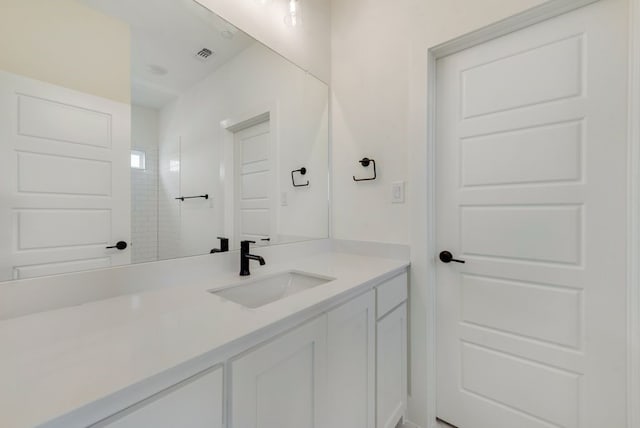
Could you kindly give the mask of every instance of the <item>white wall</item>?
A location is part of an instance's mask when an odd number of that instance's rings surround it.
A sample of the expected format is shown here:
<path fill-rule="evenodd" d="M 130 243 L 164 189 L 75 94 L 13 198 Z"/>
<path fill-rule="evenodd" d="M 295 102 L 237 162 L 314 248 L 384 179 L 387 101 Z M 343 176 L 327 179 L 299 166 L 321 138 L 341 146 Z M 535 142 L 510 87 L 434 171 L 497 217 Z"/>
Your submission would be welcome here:
<path fill-rule="evenodd" d="M 302 25 L 297 27 L 286 26 L 283 19 L 288 8 L 288 0 L 195 0 L 260 41 L 291 60 L 323 81 L 329 83 L 330 75 L 330 0 L 301 0 Z"/>
<path fill-rule="evenodd" d="M 244 51 L 162 110 L 160 118 L 160 257 L 175 255 L 175 250 L 181 255 L 201 254 L 217 246 L 216 236 L 225 235 L 232 238 L 232 229 L 229 217 L 235 213 L 229 207 L 233 200 L 233 187 L 227 183 L 233 180 L 232 133 L 220 126 L 221 122 L 246 117 L 273 109 L 276 114 L 271 120 L 276 128 L 279 155 L 275 167 L 279 187 L 273 192 L 278 198 L 282 192 L 287 192 L 288 206 L 277 209 L 279 235 L 315 238 L 328 237 L 327 179 L 328 169 L 328 89 L 324 84 L 257 42 Z M 311 182 L 310 187 L 292 188 L 290 171 L 304 166 L 309 170 L 304 179 Z M 211 198 L 176 202 L 174 198 L 182 195 L 199 195 L 208 193 Z M 180 159 L 180 172 L 170 171 L 168 165 L 171 159 Z"/>
<path fill-rule="evenodd" d="M 427 427 L 427 298 L 426 279 L 429 266 L 426 251 L 426 151 L 427 49 L 433 46 L 544 2 L 543 0 L 332 0 L 332 88 L 333 212 L 333 238 L 404 243 L 411 243 L 411 296 L 410 319 L 411 339 L 409 418 L 422 426 Z M 359 171 L 356 160 L 366 155 L 379 161 L 380 176 L 378 181 L 359 185 L 348 183 L 352 174 Z M 407 205 L 390 204 L 390 186 L 392 181 L 407 179 Z M 367 213 L 366 217 L 352 213 Z"/>
<path fill-rule="evenodd" d="M 389 2 L 380 0 L 334 0 L 332 7 L 332 98 L 333 236 L 337 238 L 395 243 L 406 243 L 408 239 L 408 204 L 391 204 L 391 181 L 407 181 L 407 145 L 409 50 L 407 0 Z M 369 174 L 357 161 L 365 156 L 376 160 L 378 180 L 355 183 L 351 177 Z"/>
<path fill-rule="evenodd" d="M 158 112 L 153 109 L 132 105 L 131 140 L 131 149 L 144 151 L 146 156 L 145 170 L 131 169 L 131 214 L 132 218 L 131 225 L 132 254 L 131 263 L 154 261 L 158 259 L 158 128 Z"/>
<path fill-rule="evenodd" d="M 78 0 L 0 0 L 0 69 L 82 92 L 126 103 L 130 101 L 130 33 L 128 25 L 124 22 L 96 11 Z"/>

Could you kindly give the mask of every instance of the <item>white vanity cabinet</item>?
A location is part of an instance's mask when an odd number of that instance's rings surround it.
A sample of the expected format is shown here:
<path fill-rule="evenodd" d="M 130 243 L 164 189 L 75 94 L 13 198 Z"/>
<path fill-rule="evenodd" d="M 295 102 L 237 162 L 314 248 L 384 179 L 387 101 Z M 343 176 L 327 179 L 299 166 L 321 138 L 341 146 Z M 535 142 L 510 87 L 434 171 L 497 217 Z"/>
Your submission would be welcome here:
<path fill-rule="evenodd" d="M 377 306 L 376 352 L 376 428 L 395 428 L 399 420 L 406 414 L 407 392 L 407 275 L 404 273 L 380 285 L 376 290 Z"/>
<path fill-rule="evenodd" d="M 406 413 L 407 389 L 407 273 L 403 272 L 312 319 L 296 325 L 292 322 L 292 329 L 253 347 L 229 359 L 212 363 L 218 365 L 163 391 L 92 426 L 115 428 L 176 428 L 394 428 Z"/>
<path fill-rule="evenodd" d="M 124 428 L 141 428 L 145 427 L 162 428 L 188 427 L 193 428 L 223 428 L 224 424 L 223 415 L 224 402 L 223 387 L 223 369 L 221 365 L 194 376 L 127 409 L 92 427 Z"/>
<path fill-rule="evenodd" d="M 327 388 L 327 342 L 326 315 L 323 315 L 267 343 L 251 350 L 231 361 L 231 418 L 229 428 L 317 428 L 326 426 L 327 409 L 326 404 Z"/>
<path fill-rule="evenodd" d="M 375 291 L 371 290 L 328 313 L 328 339 L 329 421 L 328 427 L 335 428 L 339 427 L 366 428 L 374 427 L 375 419 Z"/>

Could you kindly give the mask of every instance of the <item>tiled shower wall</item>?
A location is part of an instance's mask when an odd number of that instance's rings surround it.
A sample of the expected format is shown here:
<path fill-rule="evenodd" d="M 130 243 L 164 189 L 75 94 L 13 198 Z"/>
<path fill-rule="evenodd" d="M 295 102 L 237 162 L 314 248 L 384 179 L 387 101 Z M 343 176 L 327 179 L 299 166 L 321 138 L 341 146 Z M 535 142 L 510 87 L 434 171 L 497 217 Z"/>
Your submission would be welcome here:
<path fill-rule="evenodd" d="M 132 139 L 131 144 L 132 150 L 144 151 L 146 155 L 146 166 L 145 170 L 131 169 L 131 195 L 132 217 L 131 221 L 132 243 L 132 263 L 154 261 L 158 259 L 158 112 L 153 109 L 132 105 Z"/>
<path fill-rule="evenodd" d="M 159 167 L 158 222 L 159 231 L 158 238 L 158 254 L 161 260 L 180 257 L 182 253 L 181 246 L 181 208 L 180 203 L 174 199 L 181 195 L 181 173 L 180 136 L 164 136 L 160 144 L 159 155 L 160 162 Z M 167 113 L 167 106 L 160 115 L 161 119 Z"/>

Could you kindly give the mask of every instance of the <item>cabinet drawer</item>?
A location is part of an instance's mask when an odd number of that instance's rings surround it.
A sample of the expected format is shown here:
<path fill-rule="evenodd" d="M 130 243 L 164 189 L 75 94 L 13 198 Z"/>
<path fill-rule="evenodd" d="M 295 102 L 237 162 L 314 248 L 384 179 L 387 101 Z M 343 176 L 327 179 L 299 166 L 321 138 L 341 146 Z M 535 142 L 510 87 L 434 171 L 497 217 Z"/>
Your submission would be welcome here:
<path fill-rule="evenodd" d="M 403 302 L 407 300 L 408 293 L 407 286 L 407 273 L 405 272 L 385 282 L 377 287 L 376 295 L 377 301 L 377 319 L 381 318 L 391 310 Z"/>

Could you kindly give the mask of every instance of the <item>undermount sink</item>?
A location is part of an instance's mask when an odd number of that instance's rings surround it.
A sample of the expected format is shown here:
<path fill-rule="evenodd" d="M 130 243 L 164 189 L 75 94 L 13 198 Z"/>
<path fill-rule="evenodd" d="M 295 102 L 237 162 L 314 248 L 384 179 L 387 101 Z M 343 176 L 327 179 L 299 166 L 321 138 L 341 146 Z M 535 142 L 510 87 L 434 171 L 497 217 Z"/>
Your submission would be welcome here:
<path fill-rule="evenodd" d="M 294 271 L 289 271 L 260 278 L 247 280 L 237 284 L 221 289 L 209 290 L 209 292 L 216 295 L 249 308 L 257 308 L 297 293 L 326 283 L 336 279 L 332 278 L 304 272 Z"/>

